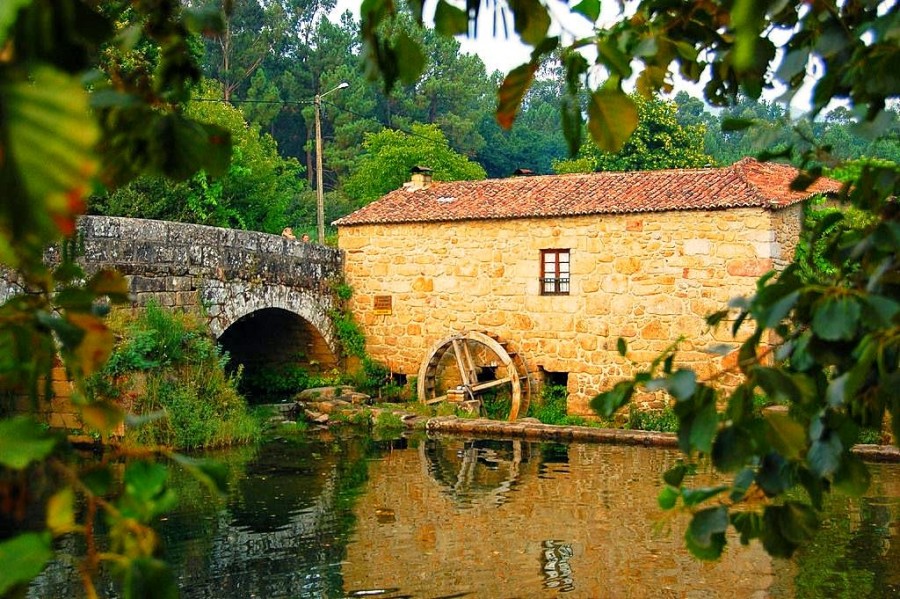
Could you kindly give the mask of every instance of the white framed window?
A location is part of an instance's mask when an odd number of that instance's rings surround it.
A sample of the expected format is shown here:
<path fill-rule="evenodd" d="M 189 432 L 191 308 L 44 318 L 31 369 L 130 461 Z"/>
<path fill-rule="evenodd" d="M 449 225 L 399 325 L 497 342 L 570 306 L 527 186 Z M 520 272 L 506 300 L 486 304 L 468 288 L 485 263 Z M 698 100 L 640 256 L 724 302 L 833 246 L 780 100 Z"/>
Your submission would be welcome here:
<path fill-rule="evenodd" d="M 570 287 L 570 249 L 546 249 L 541 251 L 541 295 L 568 295 Z"/>

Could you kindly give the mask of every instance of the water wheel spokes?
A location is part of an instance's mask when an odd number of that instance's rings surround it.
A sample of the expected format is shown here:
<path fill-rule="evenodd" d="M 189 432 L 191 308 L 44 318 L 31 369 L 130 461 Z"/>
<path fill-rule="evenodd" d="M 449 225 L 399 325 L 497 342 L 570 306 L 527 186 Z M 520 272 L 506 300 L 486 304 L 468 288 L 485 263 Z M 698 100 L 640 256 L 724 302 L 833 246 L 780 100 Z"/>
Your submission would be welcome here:
<path fill-rule="evenodd" d="M 431 405 L 452 399 L 458 401 L 461 395 L 468 400 L 478 400 L 483 408 L 486 399 L 490 397 L 508 399 L 508 420 L 514 420 L 527 410 L 531 387 L 524 361 L 514 352 L 508 351 L 506 343 L 499 340 L 496 336 L 474 331 L 467 331 L 449 337 L 438 342 L 431 347 L 420 367 L 418 375 L 418 395 L 421 402 Z"/>

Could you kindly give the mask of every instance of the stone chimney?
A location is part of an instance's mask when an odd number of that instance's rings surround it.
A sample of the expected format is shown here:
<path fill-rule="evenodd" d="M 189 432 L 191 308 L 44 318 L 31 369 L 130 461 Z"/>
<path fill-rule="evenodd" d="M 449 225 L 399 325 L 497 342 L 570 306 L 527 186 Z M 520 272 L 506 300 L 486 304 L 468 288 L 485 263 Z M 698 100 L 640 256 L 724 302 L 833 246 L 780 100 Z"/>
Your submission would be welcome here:
<path fill-rule="evenodd" d="M 406 189 L 412 191 L 422 189 L 426 189 L 432 185 L 432 169 L 422 166 L 414 166 L 411 170 L 411 180 L 403 187 Z"/>

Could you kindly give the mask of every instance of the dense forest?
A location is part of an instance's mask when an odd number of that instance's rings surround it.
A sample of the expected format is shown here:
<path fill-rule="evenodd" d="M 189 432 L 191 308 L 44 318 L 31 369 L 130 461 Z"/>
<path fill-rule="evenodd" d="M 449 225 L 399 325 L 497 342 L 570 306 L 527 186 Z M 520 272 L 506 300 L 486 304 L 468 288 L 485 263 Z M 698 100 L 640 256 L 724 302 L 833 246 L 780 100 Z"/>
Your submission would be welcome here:
<path fill-rule="evenodd" d="M 828 146 L 834 159 L 875 158 L 900 162 L 900 112 L 888 111 L 891 121 L 876 139 L 854 126 L 851 112 L 840 105 L 812 121 L 794 119 L 780 104 L 743 97 L 735 104 L 715 110 L 683 91 L 672 97 L 635 98 L 641 123 L 619 154 L 608 154 L 587 143 L 576 157 L 569 156 L 560 120 L 560 104 L 565 93 L 565 75 L 557 60 L 542 68 L 526 95 L 512 130 L 503 130 L 494 119 L 501 72 L 489 73 L 479 57 L 462 53 L 458 41 L 416 27 L 409 18 L 406 32 L 423 44 L 424 74 L 414 85 L 396 85 L 389 96 L 367 77 L 361 56 L 360 24 L 349 11 L 332 21 L 335 0 L 235 1 L 221 34 L 196 40 L 195 49 L 203 69 L 203 81 L 192 90 L 189 116 L 230 129 L 233 138 L 232 163 L 225 176 L 214 178 L 202 173 L 178 184 L 146 175 L 110 194 L 98 193 L 90 199 L 90 212 L 181 221 L 276 232 L 289 225 L 298 233 L 315 231 L 314 95 L 322 94 L 321 113 L 324 143 L 323 168 L 327 223 L 401 185 L 412 165 L 433 167 L 435 180 L 507 177 L 520 167 L 539 173 L 672 168 L 730 164 L 744 156 L 775 155 L 800 142 Z M 139 47 L 108 57 L 108 68 L 154 62 L 153 51 Z M 218 0 L 187 0 L 196 8 L 218 8 Z M 756 123 L 751 129 L 734 129 L 726 125 L 735 121 Z"/>

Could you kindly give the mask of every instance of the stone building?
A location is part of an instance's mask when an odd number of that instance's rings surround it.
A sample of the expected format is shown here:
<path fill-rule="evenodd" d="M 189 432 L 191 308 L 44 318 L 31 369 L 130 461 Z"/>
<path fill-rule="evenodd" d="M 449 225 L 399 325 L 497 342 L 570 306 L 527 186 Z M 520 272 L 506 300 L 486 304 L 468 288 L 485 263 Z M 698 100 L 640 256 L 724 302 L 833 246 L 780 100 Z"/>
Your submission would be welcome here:
<path fill-rule="evenodd" d="M 709 331 L 703 317 L 724 307 L 730 298 L 753 293 L 758 276 L 786 265 L 792 257 L 802 222 L 802 202 L 814 194 L 837 192 L 840 183 L 822 178 L 804 192 L 789 189 L 797 171 L 788 166 L 745 159 L 729 167 L 655 171 L 514 177 L 500 180 L 433 182 L 427 169 L 421 169 L 400 189 L 337 221 L 340 247 L 345 251 L 345 278 L 354 290 L 350 307 L 365 332 L 368 353 L 398 373 L 415 376 L 434 345 L 462 331 L 483 331 L 512 346 L 534 382 L 549 381 L 568 386 L 568 413 L 587 415 L 589 398 L 635 372 L 632 362 L 616 353 L 618 337 L 627 340 L 634 361 L 642 366 L 683 335 L 679 359 L 706 378 L 723 367 L 722 359 L 704 351 L 709 345 L 732 342 L 728 325 Z"/>

